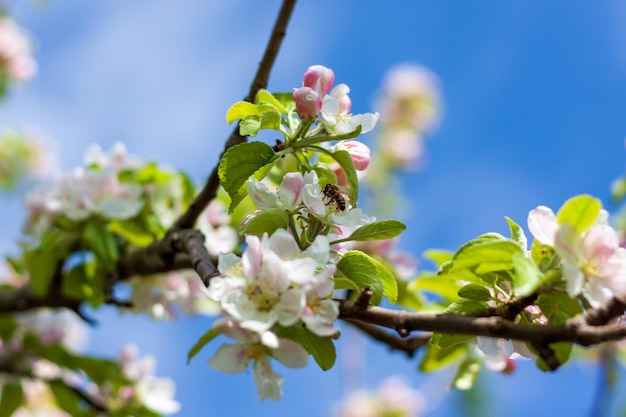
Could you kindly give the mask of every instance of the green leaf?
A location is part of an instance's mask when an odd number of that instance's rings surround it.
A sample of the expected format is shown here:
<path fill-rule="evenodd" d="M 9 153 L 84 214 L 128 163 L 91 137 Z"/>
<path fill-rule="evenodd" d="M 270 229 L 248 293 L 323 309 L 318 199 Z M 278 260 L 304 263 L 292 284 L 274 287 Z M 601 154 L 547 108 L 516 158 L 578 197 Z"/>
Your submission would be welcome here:
<path fill-rule="evenodd" d="M 513 260 L 515 271 L 513 277 L 514 289 L 514 293 L 521 296 L 526 296 L 531 294 L 539 288 L 542 283 L 544 275 L 533 262 L 524 255 L 519 253 L 513 254 Z"/>
<path fill-rule="evenodd" d="M 68 297 L 80 300 L 86 299 L 90 299 L 94 294 L 95 289 L 93 285 L 93 275 L 88 275 L 89 270 L 86 268 L 85 264 L 80 264 L 71 269 L 63 278 L 62 285 L 62 293 Z"/>
<path fill-rule="evenodd" d="M 397 236 L 407 228 L 402 222 L 395 220 L 381 220 L 361 227 L 355 230 L 349 237 L 332 242 L 332 244 L 349 241 L 366 241 L 388 239 Z"/>
<path fill-rule="evenodd" d="M 249 102 L 244 101 L 240 101 L 232 105 L 228 110 L 226 116 L 227 123 L 232 123 L 233 121 L 242 119 L 248 116 L 254 115 L 258 116 L 260 113 L 257 105 Z"/>
<path fill-rule="evenodd" d="M 320 184 L 337 184 L 337 177 L 333 170 L 329 168 L 328 164 L 318 163 L 312 169 L 317 173 Z"/>
<path fill-rule="evenodd" d="M 571 342 L 560 342 L 556 343 L 553 343 L 548 346 L 553 351 L 558 363 L 561 365 L 565 364 L 568 361 L 572 351 L 573 345 Z M 545 372 L 550 372 L 555 370 L 551 369 L 542 358 L 538 355 L 536 360 L 536 364 L 538 368 Z M 537 354 L 536 350 L 531 344 L 527 343 L 527 345 L 533 353 Z"/>
<path fill-rule="evenodd" d="M 132 220 L 116 220 L 109 223 L 109 229 L 112 233 L 116 234 L 132 244 L 141 247 L 145 247 L 151 244 L 155 240 L 155 236 L 138 222 L 134 219 Z"/>
<path fill-rule="evenodd" d="M 69 415 L 76 416 L 81 416 L 84 411 L 80 406 L 82 400 L 75 391 L 70 388 L 61 380 L 51 380 L 48 384 L 60 408 L 67 412 Z"/>
<path fill-rule="evenodd" d="M 523 251 L 526 251 L 527 247 L 527 239 L 523 230 L 517 223 L 508 217 L 504 216 L 509 226 L 512 240 L 518 243 L 518 244 Z"/>
<path fill-rule="evenodd" d="M 18 327 L 18 326 L 14 319 L 12 315 L 0 314 L 0 339 L 9 340 L 12 336 L 14 332 Z M 9 291 L 14 294 L 14 289 L 11 288 Z"/>
<path fill-rule="evenodd" d="M 240 144 L 230 148 L 226 151 L 219 164 L 218 173 L 221 184 L 228 193 L 231 198 L 231 204 L 229 210 L 230 214 L 246 195 L 246 182 L 252 176 L 259 180 L 263 178 L 271 168 L 273 164 L 279 157 L 270 146 L 262 142 L 250 142 Z"/>
<path fill-rule="evenodd" d="M 476 274 L 481 275 L 489 272 L 510 270 L 514 267 L 513 260 L 513 254 L 523 252 L 519 245 L 511 239 L 500 238 L 502 239 L 494 239 L 476 240 L 465 245 L 455 254 L 452 265 L 448 271 L 450 273 L 466 268 L 474 269 Z"/>
<path fill-rule="evenodd" d="M 190 363 L 191 359 L 197 355 L 204 346 L 220 334 L 218 330 L 213 327 L 207 331 L 204 335 L 199 338 L 198 340 L 192 347 L 189 351 L 187 357 L 187 363 Z"/>
<path fill-rule="evenodd" d="M 435 263 L 436 266 L 439 267 L 444 263 L 453 260 L 454 253 L 448 250 L 436 249 L 430 249 L 423 252 L 422 257 L 426 259 L 430 260 Z"/>
<path fill-rule="evenodd" d="M 50 283 L 56 272 L 58 259 L 54 252 L 43 247 L 42 247 L 24 252 L 25 258 L 30 281 L 30 285 L 36 295 L 43 296 L 47 293 Z"/>
<path fill-rule="evenodd" d="M 461 363 L 452 382 L 452 386 L 458 389 L 462 390 L 466 390 L 471 389 L 474 385 L 477 379 L 481 369 L 482 363 L 480 359 L 476 358 L 470 358 L 468 357 Z"/>
<path fill-rule="evenodd" d="M 431 339 L 431 343 L 436 346 L 442 349 L 447 349 L 457 345 L 466 343 L 466 342 L 475 338 L 476 337 L 472 335 L 454 334 L 450 334 L 434 333 Z"/>
<path fill-rule="evenodd" d="M 254 137 L 258 134 L 262 126 L 262 122 L 260 116 L 248 116 L 240 121 L 239 126 L 239 133 L 241 136 Z"/>
<path fill-rule="evenodd" d="M 75 369 L 80 369 L 94 382 L 99 385 L 106 383 L 108 383 L 118 388 L 129 383 L 128 377 L 126 377 L 119 363 L 116 361 L 80 355 L 76 355 L 74 358 L 74 363 Z"/>
<path fill-rule="evenodd" d="M 357 292 L 359 288 L 356 283 L 349 279 L 344 277 L 333 277 L 334 286 L 335 290 L 340 289 L 344 289 L 357 290 Z"/>
<path fill-rule="evenodd" d="M 277 229 L 287 229 L 289 224 L 289 216 L 285 210 L 281 208 L 270 208 L 262 211 L 252 217 L 240 232 L 242 234 L 252 234 L 261 236 L 266 232 L 271 236 Z"/>
<path fill-rule="evenodd" d="M 547 317 L 550 324 L 560 324 L 571 318 L 576 316 L 582 313 L 582 309 L 578 300 L 570 298 L 568 295 L 561 293 L 542 293 L 537 299 L 536 304 L 540 307 L 543 314 Z"/>
<path fill-rule="evenodd" d="M 482 285 L 473 283 L 469 283 L 461 288 L 458 292 L 458 295 L 463 298 L 476 301 L 487 301 L 492 299 L 492 295 L 488 289 Z"/>
<path fill-rule="evenodd" d="M 286 109 L 288 113 L 290 112 L 294 112 L 296 109 L 295 102 L 293 99 L 293 93 L 291 92 L 287 92 L 283 93 L 273 93 L 274 98 Z"/>
<path fill-rule="evenodd" d="M 19 407 L 23 405 L 23 393 L 21 385 L 19 382 L 13 383 L 9 381 L 4 381 L 2 388 L 2 392 L 0 400 L 0 417 L 10 417 Z"/>
<path fill-rule="evenodd" d="M 484 302 L 466 299 L 460 299 L 450 304 L 446 309 L 446 312 L 455 314 L 468 315 L 475 315 L 484 312 L 488 310 L 488 305 Z"/>
<path fill-rule="evenodd" d="M 602 208 L 600 200 L 588 195 L 578 195 L 567 200 L 560 209 L 557 214 L 557 223 L 560 224 L 567 223 L 573 225 L 579 233 L 583 233 L 594 224 L 595 224 Z"/>
<path fill-rule="evenodd" d="M 336 350 L 332 338 L 328 337 L 321 337 L 312 333 L 304 327 L 290 326 L 292 327 L 282 327 L 278 326 L 276 333 L 279 337 L 295 341 L 303 346 L 313 357 L 322 370 L 326 371 L 333 367 L 336 360 Z"/>
<path fill-rule="evenodd" d="M 426 272 L 419 274 L 417 278 L 409 283 L 408 287 L 409 291 L 427 291 L 441 296 L 445 301 L 450 302 L 458 299 L 458 291 L 462 285 L 457 278 L 453 278 L 447 275 L 443 275 L 441 276 Z"/>
<path fill-rule="evenodd" d="M 272 106 L 278 110 L 281 114 L 287 114 L 288 112 L 287 108 L 275 97 L 267 90 L 262 89 L 257 92 L 255 102 L 259 104 L 264 103 Z"/>
<path fill-rule="evenodd" d="M 461 357 L 466 353 L 466 348 L 464 344 L 456 345 L 450 348 L 442 349 L 429 343 L 425 354 L 419 366 L 419 370 L 423 372 L 432 372 L 445 366 Z"/>
<path fill-rule="evenodd" d="M 351 204 L 355 208 L 357 203 L 359 192 L 359 185 L 355 167 L 349 153 L 344 150 L 341 150 L 331 153 L 332 158 L 341 166 L 345 173 L 348 181 Z"/>
<path fill-rule="evenodd" d="M 110 271 L 114 269 L 119 255 L 117 243 L 114 235 L 107 229 L 106 224 L 94 221 L 88 223 L 85 228 L 83 234 L 84 241 L 88 248 L 92 251 L 103 267 Z"/>
<path fill-rule="evenodd" d="M 362 252 L 353 250 L 345 253 L 337 265 L 337 269 L 348 279 L 355 283 L 360 291 L 369 286 L 372 290 L 373 294 L 371 301 L 372 305 L 378 305 L 382 298 L 384 291 L 382 281 L 378 274 L 377 268 L 371 260 L 372 258 Z"/>
<path fill-rule="evenodd" d="M 398 295 L 397 304 L 408 308 L 414 310 L 420 310 L 424 308 L 425 301 L 421 295 L 418 292 L 410 290 L 409 282 L 401 279 L 397 280 L 398 290 Z"/>
<path fill-rule="evenodd" d="M 386 265 L 374 258 L 367 255 L 376 268 L 378 275 L 382 282 L 383 286 L 383 292 L 384 294 L 392 304 L 396 303 L 398 296 L 398 285 L 397 280 L 393 274 Z"/>

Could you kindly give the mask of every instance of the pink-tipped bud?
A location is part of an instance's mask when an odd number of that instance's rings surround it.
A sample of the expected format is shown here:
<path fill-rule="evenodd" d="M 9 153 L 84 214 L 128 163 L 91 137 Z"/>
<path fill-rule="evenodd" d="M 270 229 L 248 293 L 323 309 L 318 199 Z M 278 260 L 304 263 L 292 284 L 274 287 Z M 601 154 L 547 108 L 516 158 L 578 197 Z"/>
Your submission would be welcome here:
<path fill-rule="evenodd" d="M 322 105 L 322 100 L 316 91 L 309 87 L 302 87 L 294 90 L 293 97 L 295 102 L 298 115 L 302 118 L 311 119 L 315 119 L 320 112 Z"/>
<path fill-rule="evenodd" d="M 321 65 L 315 65 L 308 68 L 303 77 L 303 86 L 311 88 L 317 92 L 320 97 L 324 97 L 330 90 L 335 80 L 334 72 L 330 69 Z"/>
<path fill-rule="evenodd" d="M 369 147 L 361 142 L 352 140 L 348 141 L 342 142 L 337 145 L 337 149 L 347 150 L 350 155 L 354 164 L 355 168 L 360 171 L 365 170 L 368 166 L 370 162 L 371 158 L 370 151 Z"/>

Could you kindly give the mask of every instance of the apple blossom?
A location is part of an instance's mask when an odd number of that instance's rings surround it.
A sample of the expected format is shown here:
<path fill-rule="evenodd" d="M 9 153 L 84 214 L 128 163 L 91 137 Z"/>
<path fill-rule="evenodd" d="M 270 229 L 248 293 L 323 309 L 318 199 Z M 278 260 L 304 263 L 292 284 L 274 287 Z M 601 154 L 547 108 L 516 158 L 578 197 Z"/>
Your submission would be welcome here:
<path fill-rule="evenodd" d="M 16 25 L 14 21 L 7 17 L 0 17 L 0 71 L 9 78 L 15 80 L 25 80 L 33 76 L 36 72 L 37 66 L 30 54 L 30 43 L 24 32 Z"/>
<path fill-rule="evenodd" d="M 507 340 L 482 336 L 477 336 L 477 349 L 485 361 L 486 366 L 490 369 L 498 372 L 509 373 L 513 371 L 515 366 L 513 361 L 519 358 L 534 358 L 535 356 L 526 346 L 524 342 Z"/>
<path fill-rule="evenodd" d="M 213 327 L 218 332 L 238 342 L 237 344 L 223 344 L 209 361 L 209 365 L 214 369 L 232 373 L 239 373 L 245 371 L 248 367 L 250 362 L 254 361 L 253 368 L 254 380 L 261 399 L 270 398 L 277 401 L 282 395 L 282 388 L 283 378 L 273 371 L 269 358 L 274 357 L 286 366 L 293 368 L 305 367 L 308 359 L 308 352 L 299 344 L 287 339 L 271 337 L 271 342 L 264 342 L 259 334 L 241 327 L 237 321 L 229 318 L 225 318 L 216 322 Z"/>
<path fill-rule="evenodd" d="M 322 118 L 321 122 L 329 132 L 337 134 L 344 134 L 355 131 L 357 127 L 361 126 L 361 133 L 366 133 L 374 128 L 379 117 L 379 113 L 369 113 L 354 115 L 350 114 L 351 103 L 347 94 L 350 91 L 348 86 L 344 84 L 340 84 L 333 89 L 330 94 L 326 95 L 323 99 L 321 112 Z"/>

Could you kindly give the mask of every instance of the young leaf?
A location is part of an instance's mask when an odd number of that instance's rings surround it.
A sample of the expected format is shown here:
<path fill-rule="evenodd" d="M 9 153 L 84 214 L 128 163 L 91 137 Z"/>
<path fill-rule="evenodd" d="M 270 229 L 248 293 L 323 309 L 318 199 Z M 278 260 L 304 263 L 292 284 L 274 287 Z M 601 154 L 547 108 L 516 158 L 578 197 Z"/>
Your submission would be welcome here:
<path fill-rule="evenodd" d="M 472 315 L 486 311 L 488 307 L 487 303 L 473 300 L 465 299 L 460 299 L 450 304 L 446 309 L 446 312 L 450 313 L 466 315 Z"/>
<path fill-rule="evenodd" d="M 80 405 L 82 400 L 77 393 L 77 392 L 70 388 L 66 383 L 61 380 L 51 380 L 48 384 L 57 402 L 58 406 L 72 416 L 81 416 L 85 410 L 82 410 Z"/>
<path fill-rule="evenodd" d="M 460 358 L 466 353 L 466 346 L 461 344 L 446 349 L 442 349 L 432 344 L 429 344 L 426 352 L 419 366 L 420 371 L 425 372 L 431 372 L 441 368 L 450 363 Z"/>
<path fill-rule="evenodd" d="M 512 240 L 518 243 L 518 244 L 524 252 L 527 248 L 527 239 L 523 230 L 517 223 L 508 217 L 504 216 L 509 226 Z"/>
<path fill-rule="evenodd" d="M 567 200 L 560 209 L 557 214 L 557 223 L 561 224 L 566 223 L 571 224 L 579 233 L 583 233 L 592 226 L 596 222 L 602 208 L 600 200 L 587 195 L 578 195 Z"/>
<path fill-rule="evenodd" d="M 293 93 L 291 92 L 287 92 L 289 93 L 273 93 L 273 97 L 287 110 L 287 113 L 292 112 L 296 110 L 295 102 L 293 98 Z"/>
<path fill-rule="evenodd" d="M 569 319 L 583 312 L 578 300 L 570 298 L 568 295 L 561 293 L 543 293 L 538 298 L 536 304 L 540 307 L 543 314 L 547 317 L 550 324 L 559 324 L 564 322 Z"/>
<path fill-rule="evenodd" d="M 9 381 L 3 382 L 2 391 L 0 401 L 0 417 L 10 417 L 19 407 L 23 405 L 23 393 L 21 384 L 19 382 L 15 383 Z"/>
<path fill-rule="evenodd" d="M 361 227 L 355 230 L 349 237 L 334 241 L 332 244 L 349 241 L 364 241 L 388 239 L 397 236 L 407 228 L 402 222 L 395 220 L 382 220 Z"/>
<path fill-rule="evenodd" d="M 262 236 L 266 231 L 270 236 L 278 229 L 287 229 L 289 224 L 289 217 L 286 211 L 281 208 L 271 208 L 260 212 L 252 217 L 241 231 L 241 233 L 252 234 Z"/>
<path fill-rule="evenodd" d="M 321 337 L 312 333 L 304 327 L 291 326 L 293 327 L 279 327 L 275 333 L 280 337 L 295 341 L 302 345 L 313 357 L 322 370 L 326 371 L 333 367 L 336 360 L 336 350 L 332 338 L 328 337 Z"/>
<path fill-rule="evenodd" d="M 538 289 L 542 282 L 543 278 L 543 274 L 533 262 L 520 253 L 513 254 L 514 272 L 513 277 L 514 289 L 514 293 L 521 296 L 526 296 L 531 294 Z"/>
<path fill-rule="evenodd" d="M 202 336 L 198 340 L 189 351 L 187 357 L 187 363 L 189 363 L 193 357 L 197 355 L 204 346 L 220 334 L 215 328 L 211 328 Z"/>
<path fill-rule="evenodd" d="M 94 295 L 93 276 L 88 275 L 88 271 L 84 263 L 74 267 L 63 277 L 62 286 L 62 293 L 68 297 L 80 300 L 89 299 Z"/>
<path fill-rule="evenodd" d="M 262 122 L 260 116 L 248 116 L 240 121 L 239 126 L 239 135 L 246 137 L 255 137 L 258 133 L 262 127 Z"/>
<path fill-rule="evenodd" d="M 430 260 L 435 263 L 436 266 L 439 267 L 444 263 L 449 261 L 453 259 L 454 254 L 448 250 L 436 249 L 430 249 L 423 252 L 422 257 L 426 259 Z"/>
<path fill-rule="evenodd" d="M 488 239 L 480 241 L 476 240 L 472 245 L 465 244 L 455 255 L 452 266 L 448 271 L 449 273 L 466 268 L 475 269 L 475 273 L 479 275 L 491 272 L 509 270 L 513 268 L 513 254 L 523 252 L 519 245 L 515 242 L 509 239 Z"/>
<path fill-rule="evenodd" d="M 371 301 L 372 305 L 378 305 L 382 298 L 384 290 L 382 282 L 375 265 L 371 262 L 371 258 L 364 253 L 359 251 L 347 251 L 337 265 L 337 269 L 348 279 L 355 283 L 360 291 L 369 286 L 372 290 L 373 294 Z"/>
<path fill-rule="evenodd" d="M 155 236 L 138 222 L 137 220 L 133 219 L 131 220 L 116 220 L 109 223 L 109 229 L 112 233 L 116 234 L 136 246 L 145 247 L 151 244 L 155 240 Z"/>
<path fill-rule="evenodd" d="M 258 106 L 252 103 L 244 101 L 240 101 L 232 105 L 228 110 L 226 116 L 227 123 L 232 123 L 233 121 L 242 119 L 248 116 L 254 115 L 258 116 L 260 113 Z"/>
<path fill-rule="evenodd" d="M 369 258 L 370 262 L 372 262 L 376 268 L 378 275 L 382 282 L 383 286 L 383 292 L 384 294 L 392 304 L 396 303 L 398 296 L 398 284 L 396 278 L 386 265 L 374 258 L 366 254 Z"/>
<path fill-rule="evenodd" d="M 339 164 L 344 171 L 346 175 L 348 181 L 350 198 L 352 207 L 355 207 L 358 199 L 359 189 L 358 179 L 354 165 L 352 159 L 350 155 L 347 151 L 343 150 L 339 150 L 331 154 L 332 158 Z"/>
<path fill-rule="evenodd" d="M 284 114 L 288 113 L 287 109 L 283 106 L 283 104 L 267 90 L 261 88 L 257 93 L 255 100 L 256 104 L 266 104 L 272 106 L 277 109 L 280 113 Z"/>
<path fill-rule="evenodd" d="M 30 285 L 37 296 L 44 296 L 47 292 L 51 281 L 56 272 L 58 259 L 53 251 L 54 247 L 47 250 L 43 247 L 42 247 L 24 252 L 28 272 L 30 279 Z"/>
<path fill-rule="evenodd" d="M 246 195 L 246 189 L 245 185 L 248 179 L 252 176 L 260 180 L 264 177 L 278 157 L 270 146 L 262 142 L 250 142 L 240 144 L 230 148 L 226 152 L 219 163 L 218 172 L 221 184 L 228 193 L 232 200 L 229 210 L 232 214 L 233 210 Z"/>
<path fill-rule="evenodd" d="M 465 343 L 472 339 L 476 337 L 472 335 L 454 334 L 448 334 L 434 333 L 431 339 L 431 344 L 432 344 L 442 349 L 447 349 L 454 346 Z"/>
<path fill-rule="evenodd" d="M 470 300 L 479 301 L 486 301 L 491 300 L 492 296 L 488 289 L 482 285 L 470 283 L 463 287 L 458 291 L 458 295 L 463 298 Z"/>
<path fill-rule="evenodd" d="M 477 379 L 481 369 L 482 363 L 480 359 L 476 358 L 471 358 L 467 357 L 460 365 L 452 382 L 452 386 L 458 389 L 462 390 L 466 390 L 471 389 L 474 385 Z"/>
<path fill-rule="evenodd" d="M 96 257 L 107 270 L 113 270 L 119 256 L 117 243 L 115 237 L 107 228 L 105 224 L 93 221 L 88 223 L 85 227 L 83 234 L 84 241 L 87 247 L 93 252 Z"/>

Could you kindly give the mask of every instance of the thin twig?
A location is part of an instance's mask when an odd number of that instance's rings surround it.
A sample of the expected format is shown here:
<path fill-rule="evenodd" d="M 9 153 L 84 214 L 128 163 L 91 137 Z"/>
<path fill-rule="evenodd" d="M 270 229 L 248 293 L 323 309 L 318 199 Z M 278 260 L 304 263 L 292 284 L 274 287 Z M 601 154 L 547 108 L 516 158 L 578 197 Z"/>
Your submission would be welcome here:
<path fill-rule="evenodd" d="M 286 34 L 286 30 L 295 4 L 295 0 L 284 0 L 274 25 L 273 30 L 256 74 L 245 101 L 252 102 L 259 90 L 267 87 L 269 76 L 283 40 Z M 196 197 L 187 210 L 176 222 L 172 227 L 172 230 L 176 230 L 192 228 L 200 214 L 209 203 L 215 196 L 219 186 L 218 167 L 216 166 L 211 173 L 203 189 Z M 239 134 L 239 128 L 237 125 L 226 142 L 222 154 L 231 147 L 246 141 L 246 139 Z"/>
<path fill-rule="evenodd" d="M 376 326 L 364 322 L 349 320 L 345 320 L 350 324 L 363 332 L 373 339 L 387 345 L 390 349 L 402 351 L 406 353 L 408 357 L 413 357 L 419 348 L 427 344 L 430 340 L 432 333 L 428 332 L 413 337 L 403 338 L 398 337 Z"/>

